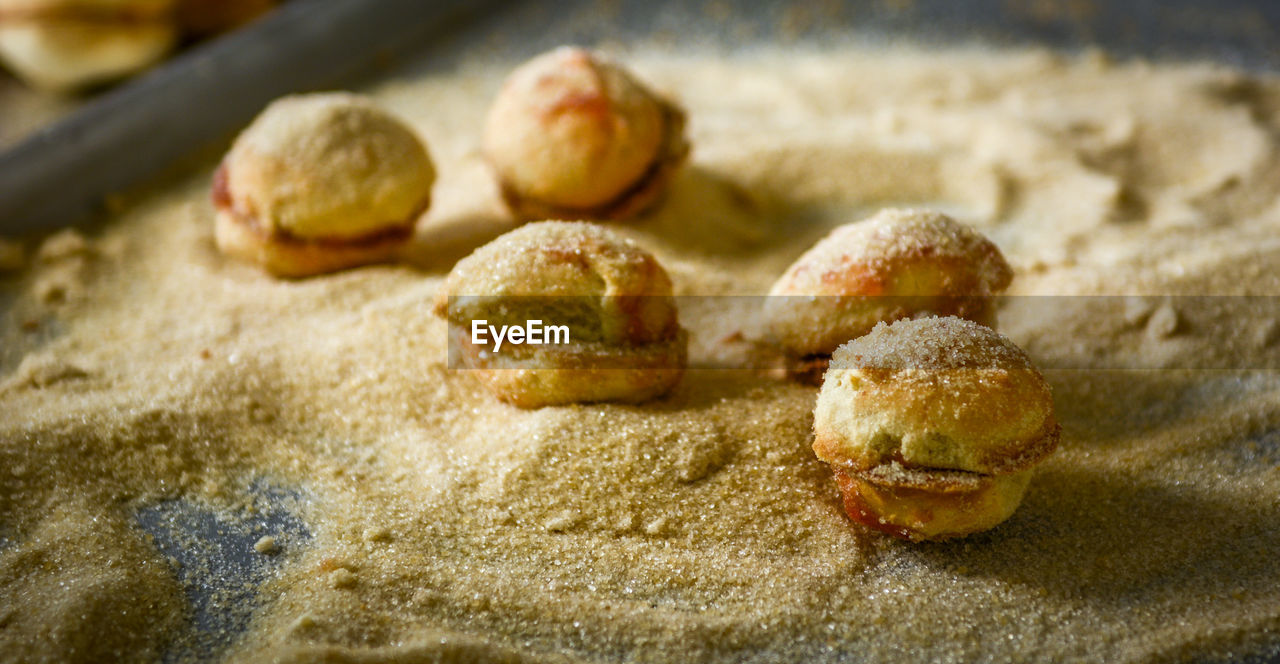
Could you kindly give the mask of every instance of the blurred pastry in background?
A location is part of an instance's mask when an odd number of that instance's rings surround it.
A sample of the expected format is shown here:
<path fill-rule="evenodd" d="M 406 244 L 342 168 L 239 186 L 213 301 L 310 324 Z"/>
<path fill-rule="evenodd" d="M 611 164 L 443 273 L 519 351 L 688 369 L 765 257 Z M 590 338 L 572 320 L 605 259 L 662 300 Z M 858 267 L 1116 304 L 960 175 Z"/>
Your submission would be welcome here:
<path fill-rule="evenodd" d="M 179 30 L 174 15 L 176 0 L 0 0 L 0 60 L 20 78 L 36 87 L 63 92 L 107 82 L 139 71 L 162 59 L 178 40 Z"/>
<path fill-rule="evenodd" d="M 615 219 L 635 216 L 656 202 L 690 149 L 684 134 L 685 113 L 673 103 L 652 92 L 619 65 L 589 51 L 574 47 L 563 47 L 538 56 L 518 67 L 505 81 L 488 114 L 483 137 L 483 152 L 498 177 L 505 200 L 515 215 L 522 219 Z"/>
<path fill-rule="evenodd" d="M 772 341 L 786 353 L 793 376 L 817 385 L 833 351 L 840 345 L 869 332 L 876 324 L 907 318 L 954 315 L 994 327 L 996 320 L 994 297 L 1009 287 L 1013 272 L 998 248 L 983 235 L 943 214 L 927 210 L 885 209 L 868 219 L 838 227 L 794 262 L 773 286 L 764 311 Z"/>
<path fill-rule="evenodd" d="M 272 8 L 277 4 L 277 0 L 179 0 L 177 11 L 178 24 L 186 34 L 197 37 L 212 35 L 233 29 L 251 21 Z"/>
<path fill-rule="evenodd" d="M 257 263 L 275 276 L 303 277 L 391 259 L 412 235 L 417 219 L 429 206 L 436 170 L 424 144 L 410 127 L 363 96 L 341 92 L 288 96 L 271 103 L 236 140 L 215 174 L 212 197 L 216 212 L 216 242 L 223 253 Z"/>

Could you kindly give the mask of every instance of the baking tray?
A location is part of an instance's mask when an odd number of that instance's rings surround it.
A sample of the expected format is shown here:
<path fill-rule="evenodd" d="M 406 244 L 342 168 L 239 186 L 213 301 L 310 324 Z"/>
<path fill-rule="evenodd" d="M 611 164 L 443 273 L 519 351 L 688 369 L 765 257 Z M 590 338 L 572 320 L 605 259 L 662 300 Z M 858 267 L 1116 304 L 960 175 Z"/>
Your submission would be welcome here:
<path fill-rule="evenodd" d="M 844 41 L 943 44 L 1041 45 L 1070 51 L 1095 45 L 1116 54 L 1179 59 L 1210 59 L 1255 70 L 1280 71 L 1280 3 L 1231 1 L 1140 1 L 1120 3 L 1037 0 L 941 0 L 793 3 L 651 0 L 573 0 L 568 2 L 468 3 L 457 0 L 297 0 L 259 25 L 201 47 L 108 94 L 0 155 L 0 234 L 35 232 L 91 221 L 107 195 L 141 184 L 188 157 L 220 146 L 269 100 L 286 92 L 343 86 L 359 88 L 390 74 L 446 70 L 475 57 L 517 60 L 562 43 L 604 45 L 642 42 L 714 52 L 733 52 L 768 43 L 810 48 Z M 217 659 L 251 619 L 255 587 L 270 577 L 290 553 L 305 548 L 312 529 L 297 506 L 307 500 L 305 490 L 257 480 L 246 485 L 243 498 L 263 508 L 238 514 L 177 498 L 145 506 L 136 515 L 138 525 L 153 536 L 160 552 L 175 561 L 192 611 L 191 636 L 165 659 Z M 209 612 L 214 595 L 239 592 L 247 611 L 231 615 Z M 280 535 L 285 555 L 264 556 L 253 553 L 253 544 L 264 531 Z M 1280 662 L 1280 651 L 1256 656 L 1251 662 Z"/>

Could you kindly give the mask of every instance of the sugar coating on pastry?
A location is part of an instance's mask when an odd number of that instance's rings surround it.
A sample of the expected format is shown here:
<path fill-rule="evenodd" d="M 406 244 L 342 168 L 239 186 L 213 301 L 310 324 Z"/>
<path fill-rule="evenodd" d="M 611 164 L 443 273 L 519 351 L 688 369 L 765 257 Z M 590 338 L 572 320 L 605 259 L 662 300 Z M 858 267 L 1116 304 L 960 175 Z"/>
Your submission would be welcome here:
<path fill-rule="evenodd" d="M 686 360 L 687 335 L 679 326 L 670 277 L 653 256 L 634 243 L 600 226 L 578 222 L 547 221 L 525 225 L 482 247 L 456 265 L 436 297 L 435 312 L 449 321 L 452 346 L 460 352 L 463 365 L 473 369 L 482 382 L 502 399 L 523 407 L 594 401 L 644 401 L 669 391 L 681 377 Z M 568 327 L 570 343 L 553 346 L 513 346 L 498 353 L 471 342 L 467 334 L 476 319 L 493 326 L 518 325 L 534 320 Z"/>
<path fill-rule="evenodd" d="M 436 172 L 424 144 L 409 126 L 364 97 L 343 92 L 288 96 L 271 103 L 236 140 L 223 163 L 230 209 L 267 235 L 282 235 L 301 240 L 340 240 L 360 238 L 395 228 L 411 227 L 429 203 Z"/>
<path fill-rule="evenodd" d="M 1013 515 L 1028 487 L 1034 465 L 1057 448 L 1059 432 L 1049 387 L 1024 352 L 993 330 L 963 318 L 947 317 L 881 323 L 869 334 L 840 347 L 833 356 L 815 409 L 813 449 L 818 457 L 832 466 L 850 519 L 890 535 L 918 541 L 959 537 L 992 528 Z"/>
<path fill-rule="evenodd" d="M 815 408 L 815 451 L 822 460 L 850 471 L 870 471 L 893 461 L 910 468 L 965 471 L 990 475 L 1012 473 L 1029 467 L 1054 450 L 1059 435 L 1049 386 L 1022 350 L 990 328 L 966 320 L 949 317 L 899 321 L 877 326 L 871 333 L 848 343 L 835 351 Z"/>
<path fill-rule="evenodd" d="M 1013 273 L 997 247 L 983 235 L 939 212 L 909 209 L 885 209 L 867 220 L 840 226 L 802 255 L 774 284 L 765 310 L 770 332 L 776 342 L 794 356 L 826 355 L 843 343 L 869 332 L 876 324 L 910 317 L 955 315 L 993 326 L 996 315 L 991 297 L 1008 287 Z"/>
<path fill-rule="evenodd" d="M 634 215 L 655 201 L 689 150 L 684 135 L 684 113 L 672 103 L 654 94 L 620 66 L 582 48 L 563 47 L 536 57 L 517 68 L 505 81 L 488 114 L 483 137 L 483 152 L 494 170 L 509 206 L 522 218 L 614 218 Z"/>
<path fill-rule="evenodd" d="M 678 325 L 670 278 L 654 256 L 631 241 L 600 226 L 583 222 L 548 221 L 529 224 L 503 235 L 457 263 L 437 297 L 436 308 L 442 315 L 447 307 L 451 316 L 466 313 L 473 304 L 490 310 L 498 298 L 513 298 L 487 319 L 520 321 L 520 297 L 530 306 L 541 309 L 554 304 L 559 324 L 572 324 L 575 340 L 634 345 L 672 338 Z"/>
<path fill-rule="evenodd" d="M 176 0 L 0 0 L 0 60 L 27 82 L 46 89 L 64 91 L 112 80 L 140 70 L 160 60 L 177 41 L 178 29 L 172 14 Z"/>

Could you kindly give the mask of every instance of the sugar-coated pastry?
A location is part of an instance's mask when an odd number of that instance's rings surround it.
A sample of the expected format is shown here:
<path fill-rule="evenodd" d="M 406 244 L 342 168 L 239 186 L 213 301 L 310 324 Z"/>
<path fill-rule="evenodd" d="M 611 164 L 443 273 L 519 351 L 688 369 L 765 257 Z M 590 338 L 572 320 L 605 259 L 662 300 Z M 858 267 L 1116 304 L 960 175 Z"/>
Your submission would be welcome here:
<path fill-rule="evenodd" d="M 819 378 L 832 351 L 839 345 L 869 332 L 877 323 L 915 317 L 955 315 L 995 327 L 994 298 L 1008 286 L 1013 274 L 998 248 L 981 234 L 941 213 L 922 210 L 885 209 L 867 220 L 840 226 L 802 255 L 774 284 L 764 310 L 772 339 L 786 352 L 799 376 L 811 379 Z"/>
<path fill-rule="evenodd" d="M 892 324 L 880 324 L 868 334 L 838 348 L 827 371 L 815 410 L 815 454 L 833 467 L 850 517 L 858 522 L 896 536 L 916 540 L 956 537 L 992 528 L 1010 516 L 1021 501 L 1035 465 L 1057 448 L 1059 433 L 1050 388 L 1024 352 L 1002 335 L 980 324 L 955 317 L 898 320 Z"/>
<path fill-rule="evenodd" d="M 497 177 L 509 207 L 521 219 L 614 219 L 635 215 L 655 203 L 690 149 L 684 135 L 684 112 L 646 88 L 620 66 L 582 48 L 563 47 L 538 56 L 517 68 L 506 80 L 487 117 L 483 140 L 483 150 Z"/>
<path fill-rule="evenodd" d="M 669 276 L 653 256 L 634 243 L 598 225 L 580 222 L 547 221 L 525 225 L 483 246 L 456 264 L 436 299 L 435 312 L 449 321 L 452 349 L 462 366 L 471 370 L 500 399 L 525 408 L 581 402 L 611 401 L 640 402 L 666 394 L 680 379 L 686 363 L 687 335 L 678 322 Z M 533 345 L 478 343 L 472 334 L 475 320 L 495 328 L 527 325 L 531 321 L 567 328 L 567 342 Z"/>
<path fill-rule="evenodd" d="M 410 238 L 417 220 L 429 205 L 435 172 L 426 148 L 411 128 L 366 98 L 345 92 L 288 96 L 270 104 L 237 139 L 216 173 L 212 194 L 217 213 L 215 238 L 223 253 L 255 262 L 277 276 L 302 277 L 391 259 Z"/>
<path fill-rule="evenodd" d="M 112 80 L 138 71 L 160 60 L 175 43 L 179 31 L 173 14 L 176 0 L 0 0 L 0 58 L 18 76 L 35 86 L 58 91 L 64 91 Z"/>

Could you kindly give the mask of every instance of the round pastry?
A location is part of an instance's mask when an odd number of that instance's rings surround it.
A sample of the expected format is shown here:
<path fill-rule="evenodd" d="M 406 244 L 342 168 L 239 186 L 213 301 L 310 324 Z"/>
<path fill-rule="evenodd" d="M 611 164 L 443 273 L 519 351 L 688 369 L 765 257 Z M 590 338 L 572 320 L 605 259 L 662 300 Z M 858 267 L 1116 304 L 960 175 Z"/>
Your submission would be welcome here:
<path fill-rule="evenodd" d="M 833 467 L 849 516 L 859 523 L 896 536 L 915 540 L 951 538 L 989 529 L 1010 517 L 1021 501 L 1035 465 L 1057 448 L 1059 430 L 1049 386 L 1021 349 L 988 327 L 955 317 L 906 320 L 876 326 L 871 333 L 841 346 L 834 354 L 822 386 L 815 411 L 813 448 L 818 457 Z"/>
<path fill-rule="evenodd" d="M 916 317 L 955 315 L 994 327 L 996 317 L 993 297 L 1008 287 L 1013 274 L 998 248 L 982 235 L 945 215 L 932 211 L 887 209 L 866 220 L 838 227 L 793 263 L 773 286 L 764 310 L 771 339 L 787 353 L 795 374 L 816 384 L 834 348 L 869 331 L 878 323 Z"/>
<path fill-rule="evenodd" d="M 496 174 L 508 206 L 521 219 L 613 219 L 636 215 L 655 202 L 688 152 L 683 111 L 645 88 L 621 67 L 580 48 L 563 47 L 541 55 L 520 66 L 506 80 L 489 113 L 483 135 L 483 152 Z"/>
<path fill-rule="evenodd" d="M 216 241 L 222 252 L 258 263 L 277 276 L 302 277 L 390 259 L 410 238 L 418 217 L 427 209 L 435 176 L 434 166 L 423 144 L 409 127 L 364 97 L 345 93 L 325 93 L 285 97 L 270 104 L 237 139 L 215 174 L 212 196 L 216 211 Z"/>
<path fill-rule="evenodd" d="M 112 80 L 140 70 L 160 60 L 176 42 L 178 31 L 173 14 L 175 0 L 0 0 L 0 57 L 13 72 L 32 85 L 53 90 L 64 91 Z"/>
<path fill-rule="evenodd" d="M 276 0 L 179 0 L 177 11 L 178 22 L 184 31 L 196 35 L 210 35 L 230 30 L 254 19 L 276 5 Z"/>
<path fill-rule="evenodd" d="M 586 223 L 551 221 L 530 224 L 501 236 L 457 263 L 435 300 L 435 312 L 449 321 L 450 351 L 459 366 L 470 369 L 500 399 L 525 408 L 581 402 L 613 401 L 640 402 L 666 394 L 679 381 L 686 363 L 687 335 L 678 322 L 670 278 L 654 257 L 637 245 L 599 226 Z M 547 334 L 546 343 L 495 344 L 498 330 L 536 325 L 564 327 L 563 333 Z"/>

